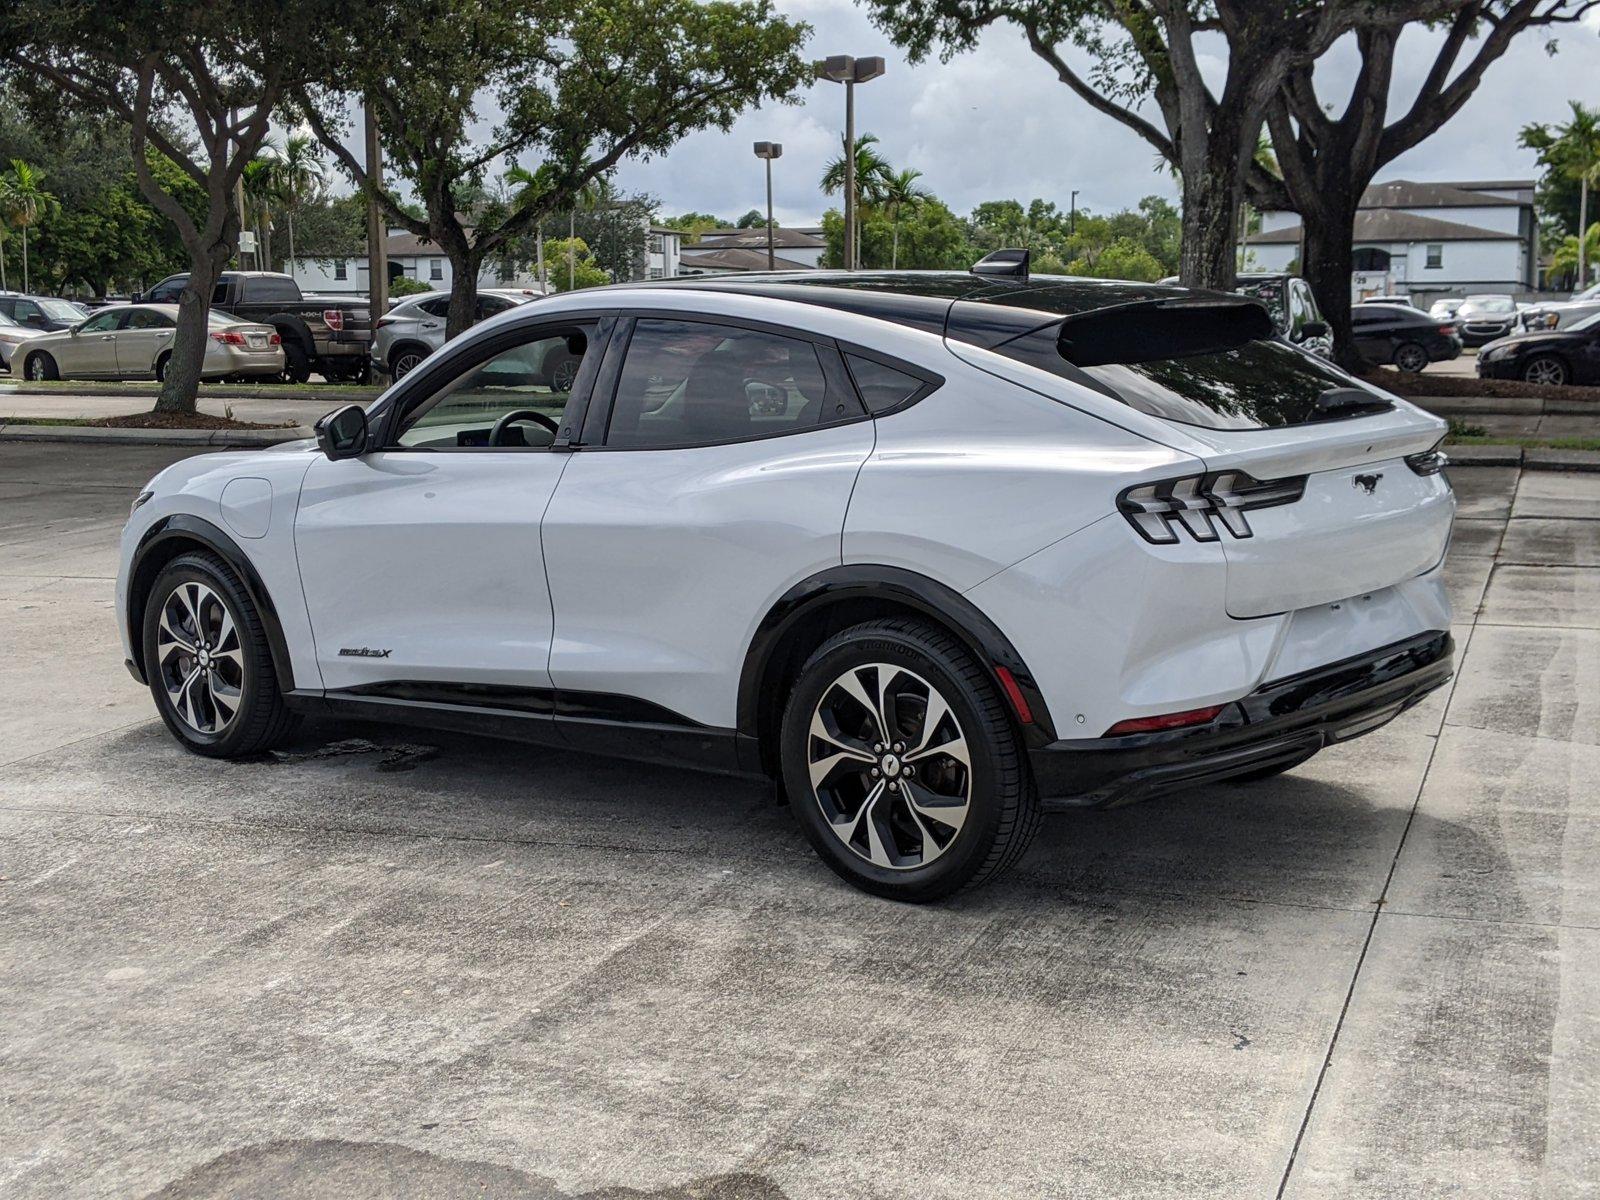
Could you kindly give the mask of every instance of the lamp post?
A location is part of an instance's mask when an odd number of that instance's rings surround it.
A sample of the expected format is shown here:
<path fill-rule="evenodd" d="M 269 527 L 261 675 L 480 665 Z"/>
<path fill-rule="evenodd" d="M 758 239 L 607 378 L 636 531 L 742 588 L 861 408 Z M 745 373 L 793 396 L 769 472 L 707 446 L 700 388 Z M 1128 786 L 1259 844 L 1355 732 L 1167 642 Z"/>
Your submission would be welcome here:
<path fill-rule="evenodd" d="M 820 73 L 823 78 L 844 84 L 846 96 L 845 165 L 845 268 L 852 271 L 857 268 L 856 226 L 857 222 L 855 140 L 853 90 L 856 84 L 868 82 L 884 74 L 885 66 L 883 57 L 857 58 L 845 55 L 827 57 L 822 63 Z"/>
<path fill-rule="evenodd" d="M 753 151 L 757 157 L 765 161 L 767 229 L 767 266 L 769 271 L 775 269 L 775 255 L 772 188 L 772 161 L 782 156 L 783 148 L 781 143 L 764 142 L 755 142 Z"/>
<path fill-rule="evenodd" d="M 1070 198 L 1069 235 L 1075 235 L 1076 205 L 1076 197 L 1080 192 L 1075 189 L 1071 191 Z"/>

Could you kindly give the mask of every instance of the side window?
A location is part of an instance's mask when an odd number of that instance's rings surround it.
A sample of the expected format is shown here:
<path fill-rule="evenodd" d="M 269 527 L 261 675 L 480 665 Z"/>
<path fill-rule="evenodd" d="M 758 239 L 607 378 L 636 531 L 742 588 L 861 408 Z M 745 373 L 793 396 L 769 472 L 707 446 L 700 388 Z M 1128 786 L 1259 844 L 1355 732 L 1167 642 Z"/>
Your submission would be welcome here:
<path fill-rule="evenodd" d="M 175 323 L 162 313 L 152 310 L 143 308 L 130 310 L 125 327 L 130 330 L 148 330 L 173 328 Z"/>
<path fill-rule="evenodd" d="M 437 449 L 464 448 L 542 448 L 551 445 L 561 424 L 575 378 L 594 334 L 592 325 L 541 330 L 529 340 L 469 369 L 404 415 L 396 444 L 403 447 Z"/>
<path fill-rule="evenodd" d="M 417 307 L 430 316 L 442 319 L 448 316 L 449 300 L 448 296 L 420 302 Z"/>
<path fill-rule="evenodd" d="M 830 393 L 816 345 L 806 340 L 710 323 L 645 318 L 637 321 L 627 351 L 606 436 L 607 446 L 644 449 L 707 444 L 800 431 L 861 413 L 855 402 Z"/>
<path fill-rule="evenodd" d="M 228 300 L 229 282 L 226 280 L 219 280 L 214 289 L 211 303 L 215 306 L 226 304 Z"/>
<path fill-rule="evenodd" d="M 119 310 L 102 313 L 91 318 L 82 324 L 80 328 L 80 333 L 105 333 L 114 331 L 120 327 L 125 313 Z"/>
<path fill-rule="evenodd" d="M 147 293 L 146 300 L 152 303 L 177 303 L 187 278 L 180 277 L 161 282 Z"/>
<path fill-rule="evenodd" d="M 261 304 L 271 303 L 296 302 L 301 298 L 298 286 L 291 279 L 269 276 L 245 277 L 241 291 L 241 300 Z"/>
<path fill-rule="evenodd" d="M 847 352 L 845 357 L 850 373 L 870 412 L 876 415 L 887 412 L 907 402 L 929 385 L 930 381 L 891 366 Z"/>
<path fill-rule="evenodd" d="M 477 310 L 476 319 L 481 320 L 496 315 L 512 307 L 511 301 L 499 296 L 479 296 L 477 303 Z"/>

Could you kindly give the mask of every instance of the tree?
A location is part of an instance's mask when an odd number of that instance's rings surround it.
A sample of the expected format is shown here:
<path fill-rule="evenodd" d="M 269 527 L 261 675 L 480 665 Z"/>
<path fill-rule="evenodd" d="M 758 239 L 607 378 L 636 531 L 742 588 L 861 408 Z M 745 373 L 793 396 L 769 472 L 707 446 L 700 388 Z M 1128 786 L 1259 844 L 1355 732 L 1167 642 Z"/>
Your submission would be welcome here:
<path fill-rule="evenodd" d="M 1346 32 L 1374 23 L 1395 24 L 1450 9 L 1453 0 L 1286 0 L 1278 5 L 1238 0 L 868 0 L 874 21 L 916 61 L 937 49 L 946 57 L 973 47 L 984 29 L 1001 22 L 1019 26 L 1031 48 L 1080 99 L 1142 136 L 1181 176 L 1183 233 L 1179 276 L 1192 286 L 1232 287 L 1234 280 L 1235 216 L 1266 108 L 1292 66 L 1316 59 Z M 1068 63 L 1068 50 L 1088 50 L 1096 63 L 1085 77 Z M 1204 74 L 1220 56 L 1224 60 L 1215 91 Z M 1160 125 L 1137 111 L 1146 98 L 1155 101 Z"/>
<path fill-rule="evenodd" d="M 683 242 L 687 245 L 695 244 L 703 233 L 709 230 L 730 228 L 731 223 L 712 214 L 691 211 L 680 216 L 660 218 L 657 223 L 664 228 L 676 229 L 683 233 Z"/>
<path fill-rule="evenodd" d="M 4 209 L 4 220 L 21 234 L 23 292 L 30 290 L 29 271 L 29 229 L 59 211 L 59 206 L 55 196 L 42 187 L 44 175 L 38 168 L 21 159 L 12 159 L 9 172 L 0 188 L 0 204 Z"/>
<path fill-rule="evenodd" d="M 903 215 L 907 213 L 913 214 L 926 202 L 934 198 L 932 192 L 917 183 L 922 176 L 922 172 L 911 169 L 886 172 L 881 184 L 881 201 L 891 220 L 893 232 L 890 269 L 898 269 L 900 223 Z"/>
<path fill-rule="evenodd" d="M 799 51 L 810 29 L 775 16 L 768 0 L 432 0 L 389 4 L 344 31 L 349 73 L 337 88 L 301 90 L 301 109 L 322 144 L 395 223 L 441 247 L 454 268 L 447 331 L 453 337 L 471 324 L 481 264 L 550 215 L 571 210 L 580 191 L 628 156 L 661 153 L 691 131 L 709 127 L 726 129 L 743 109 L 767 99 L 787 99 L 811 74 Z M 362 98 L 380 127 L 389 166 L 414 191 L 427 212 L 423 221 L 406 212 L 395 186 L 379 187 L 342 140 L 340 122 L 323 114 Z M 489 166 L 509 161 L 536 161 L 534 189 L 490 220 L 462 206 L 463 190 L 480 186 Z M 474 140 L 480 102 L 493 102 L 499 114 L 486 139 Z"/>
<path fill-rule="evenodd" d="M 1590 260 L 1587 232 L 1590 226 L 1588 201 L 1591 184 L 1600 183 L 1600 110 L 1591 109 L 1576 101 L 1569 101 L 1572 115 L 1569 121 L 1553 128 L 1537 124 L 1525 125 L 1520 136 L 1521 145 L 1538 151 L 1541 164 L 1577 182 L 1579 189 L 1579 201 L 1576 231 L 1571 240 L 1576 253 L 1575 267 L 1580 290 L 1588 285 Z M 1577 236 L 1577 231 L 1585 231 L 1582 237 Z"/>
<path fill-rule="evenodd" d="M 766 222 L 765 215 L 757 209 L 750 209 L 735 222 L 735 228 L 744 229 L 760 228 L 765 226 Z"/>
<path fill-rule="evenodd" d="M 245 211 L 256 237 L 256 268 L 271 269 L 272 261 L 271 244 L 272 214 L 276 204 L 275 161 L 273 157 L 274 145 L 270 140 L 264 142 L 262 154 L 246 164 L 242 179 L 242 187 L 245 203 Z"/>
<path fill-rule="evenodd" d="M 305 207 L 320 195 L 326 181 L 320 148 L 313 137 L 303 134 L 292 134 L 287 137 L 274 165 L 274 178 L 276 197 L 285 217 L 288 242 L 288 258 L 296 258 L 295 220 Z"/>
<path fill-rule="evenodd" d="M 1364 192 L 1381 168 L 1434 133 L 1466 104 L 1487 70 L 1525 29 L 1574 21 L 1595 5 L 1595 0 L 1471 0 L 1456 4 L 1443 29 L 1444 36 L 1420 88 L 1404 111 L 1390 119 L 1390 96 L 1396 45 L 1404 29 L 1398 21 L 1360 28 L 1354 37 L 1361 64 L 1342 108 L 1329 103 L 1316 91 L 1314 63 L 1297 63 L 1289 71 L 1268 109 L 1267 119 L 1282 183 L 1258 168 L 1252 177 L 1264 206 L 1290 209 L 1301 214 L 1304 245 L 1301 268 L 1333 333 L 1338 361 L 1349 368 L 1361 364 L 1350 334 L 1350 292 L 1355 216 Z"/>
<path fill-rule="evenodd" d="M 1547 278 L 1571 277 L 1579 282 L 1576 291 L 1587 285 L 1587 281 L 1582 274 L 1583 264 L 1595 262 L 1600 256 L 1600 221 L 1590 225 L 1581 241 L 1576 235 L 1570 235 L 1562 239 L 1551 255 Z"/>
<path fill-rule="evenodd" d="M 546 243 L 546 251 L 551 261 L 560 264 L 566 268 L 552 273 L 551 283 L 554 290 L 560 292 L 604 285 L 612 281 L 610 276 L 591 256 L 589 247 L 582 238 L 553 239 Z"/>
<path fill-rule="evenodd" d="M 270 117 L 291 88 L 331 76 L 336 65 L 333 48 L 360 13 L 331 0 L 280 0 L 272 5 L 216 4 L 206 0 L 107 0 L 91 5 L 63 5 L 51 0 L 12 0 L 0 9 L 0 71 L 36 111 L 64 107 L 114 118 L 127 126 L 133 169 L 144 198 L 176 227 L 189 258 L 189 278 L 179 299 L 178 331 L 155 411 L 193 414 L 208 331 L 209 302 L 217 277 L 236 251 L 240 229 L 233 193 L 248 163 L 256 158 L 268 133 Z M 151 148 L 176 165 L 205 195 L 204 217 L 198 220 L 151 166 Z M 176 131 L 189 127 L 193 141 Z"/>
<path fill-rule="evenodd" d="M 898 250 L 901 268 L 910 269 L 966 269 L 979 257 L 967 237 L 965 224 L 945 204 L 930 196 L 913 211 L 903 215 L 898 228 Z M 861 265 L 881 268 L 890 265 L 895 253 L 896 228 L 885 207 L 863 209 L 858 226 Z M 823 235 L 827 245 L 823 264 L 837 264 L 843 262 L 844 228 L 842 213 L 831 209 L 823 216 Z"/>

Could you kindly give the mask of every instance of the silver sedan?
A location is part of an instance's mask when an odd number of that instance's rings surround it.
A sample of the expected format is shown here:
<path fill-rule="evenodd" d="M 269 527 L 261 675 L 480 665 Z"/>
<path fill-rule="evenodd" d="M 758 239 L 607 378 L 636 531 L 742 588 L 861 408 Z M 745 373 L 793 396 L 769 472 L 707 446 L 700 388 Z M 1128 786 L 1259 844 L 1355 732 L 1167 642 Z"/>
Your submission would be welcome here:
<path fill-rule="evenodd" d="M 101 309 L 76 326 L 30 339 L 12 357 L 21 362 L 21 372 L 28 380 L 79 379 L 164 379 L 176 333 L 178 306 L 168 304 L 114 305 Z M 203 378 L 279 376 L 285 367 L 280 334 L 270 325 L 243 322 L 215 311 L 209 315 L 209 335 L 201 373 Z"/>
<path fill-rule="evenodd" d="M 21 325 L 0 311 L 0 370 L 10 372 L 12 358 L 23 343 L 42 336 L 42 331 L 28 326 Z"/>

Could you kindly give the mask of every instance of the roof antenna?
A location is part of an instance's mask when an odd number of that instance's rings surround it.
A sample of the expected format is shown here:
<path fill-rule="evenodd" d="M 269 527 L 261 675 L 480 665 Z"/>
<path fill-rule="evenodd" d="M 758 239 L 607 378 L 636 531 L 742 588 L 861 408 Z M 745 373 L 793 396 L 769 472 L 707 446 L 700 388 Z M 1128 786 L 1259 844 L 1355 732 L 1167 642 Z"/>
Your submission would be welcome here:
<path fill-rule="evenodd" d="M 982 258 L 970 268 L 970 273 L 980 276 L 1009 278 L 1025 282 L 1029 277 L 1030 250 L 1009 248 L 995 251 Z"/>

